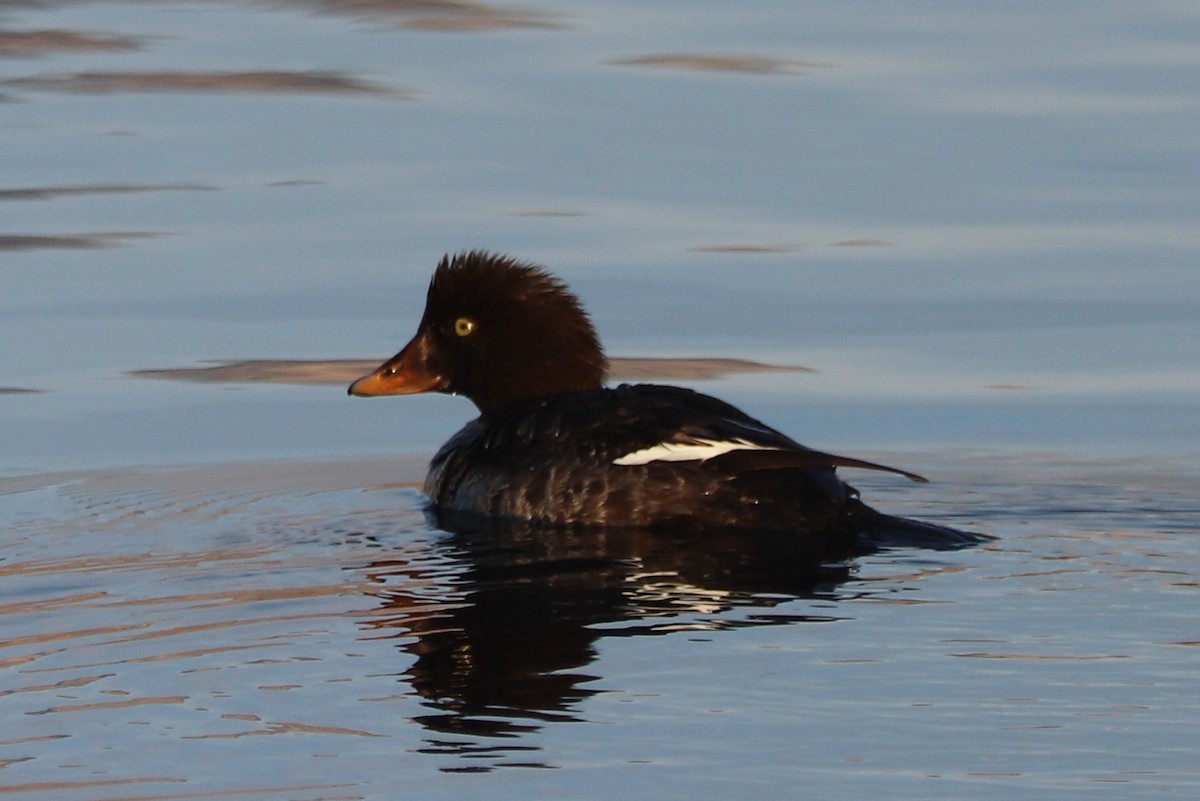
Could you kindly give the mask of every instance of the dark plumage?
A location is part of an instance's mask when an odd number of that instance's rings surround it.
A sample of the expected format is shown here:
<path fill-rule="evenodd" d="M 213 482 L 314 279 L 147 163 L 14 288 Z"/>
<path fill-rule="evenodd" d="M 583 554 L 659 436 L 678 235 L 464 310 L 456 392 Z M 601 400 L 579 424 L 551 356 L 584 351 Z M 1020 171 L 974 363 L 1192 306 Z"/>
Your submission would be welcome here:
<path fill-rule="evenodd" d="M 363 396 L 437 391 L 467 396 L 482 412 L 439 449 L 430 466 L 424 489 L 440 511 L 563 525 L 741 529 L 871 535 L 884 530 L 903 533 L 900 538 L 961 543 L 974 535 L 883 515 L 860 503 L 857 492 L 836 475 L 837 466 L 883 470 L 924 482 L 922 477 L 889 467 L 811 450 L 720 400 L 682 388 L 653 385 L 603 386 L 607 363 L 587 315 L 564 284 L 540 268 L 486 252 L 472 251 L 442 258 L 429 286 L 425 311 L 413 340 L 397 355 L 350 386 L 349 394 Z"/>

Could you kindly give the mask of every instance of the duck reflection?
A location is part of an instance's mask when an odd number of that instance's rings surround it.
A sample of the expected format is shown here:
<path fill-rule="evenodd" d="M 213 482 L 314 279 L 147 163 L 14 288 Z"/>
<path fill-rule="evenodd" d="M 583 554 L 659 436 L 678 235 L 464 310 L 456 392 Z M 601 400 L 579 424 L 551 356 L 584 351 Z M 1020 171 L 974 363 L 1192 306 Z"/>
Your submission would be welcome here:
<path fill-rule="evenodd" d="M 384 603 L 366 625 L 397 639 L 400 647 L 416 658 L 404 676 L 429 711 L 415 720 L 437 735 L 429 739 L 430 752 L 479 755 L 529 749 L 510 740 L 552 721 L 578 721 L 580 702 L 599 691 L 589 670 L 600 638 L 836 619 L 822 605 L 796 614 L 796 599 L 838 600 L 846 596 L 838 587 L 854 575 L 853 558 L 873 549 L 855 535 L 807 537 L 787 533 L 658 531 L 619 529 L 556 529 L 440 513 L 432 523 L 450 535 L 435 543 L 429 558 L 375 561 L 367 571 Z"/>

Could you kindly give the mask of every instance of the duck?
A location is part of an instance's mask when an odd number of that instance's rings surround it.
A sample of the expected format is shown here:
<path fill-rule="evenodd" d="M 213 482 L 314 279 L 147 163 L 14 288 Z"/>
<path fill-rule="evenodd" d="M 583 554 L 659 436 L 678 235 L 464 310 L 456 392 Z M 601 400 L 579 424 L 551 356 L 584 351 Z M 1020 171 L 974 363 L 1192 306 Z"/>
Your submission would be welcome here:
<path fill-rule="evenodd" d="M 350 396 L 369 397 L 435 392 L 466 397 L 480 413 L 449 439 L 432 457 L 423 486 L 436 512 L 559 527 L 788 532 L 816 536 L 891 535 L 954 546 L 975 540 L 975 536 L 944 527 L 887 515 L 866 506 L 855 489 L 840 478 L 838 469 L 876 470 L 926 484 L 924 476 L 890 466 L 811 449 L 726 402 L 686 387 L 644 383 L 606 386 L 608 362 L 588 313 L 563 281 L 539 265 L 482 249 L 444 255 L 432 275 L 417 332 L 401 351 L 347 387 Z"/>

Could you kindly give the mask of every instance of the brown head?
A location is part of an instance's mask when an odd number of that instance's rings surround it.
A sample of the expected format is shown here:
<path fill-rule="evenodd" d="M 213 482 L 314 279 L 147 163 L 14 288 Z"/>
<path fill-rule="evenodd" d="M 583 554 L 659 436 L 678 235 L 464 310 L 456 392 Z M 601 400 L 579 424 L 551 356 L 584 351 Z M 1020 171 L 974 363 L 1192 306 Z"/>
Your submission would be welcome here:
<path fill-rule="evenodd" d="M 402 351 L 371 373 L 350 384 L 348 393 L 359 396 L 421 393 L 432 391 L 464 395 L 483 412 L 531 398 L 601 387 L 608 366 L 593 327 L 576 298 L 561 281 L 537 266 L 483 251 L 468 251 L 442 258 L 428 288 L 425 311 L 415 336 Z"/>

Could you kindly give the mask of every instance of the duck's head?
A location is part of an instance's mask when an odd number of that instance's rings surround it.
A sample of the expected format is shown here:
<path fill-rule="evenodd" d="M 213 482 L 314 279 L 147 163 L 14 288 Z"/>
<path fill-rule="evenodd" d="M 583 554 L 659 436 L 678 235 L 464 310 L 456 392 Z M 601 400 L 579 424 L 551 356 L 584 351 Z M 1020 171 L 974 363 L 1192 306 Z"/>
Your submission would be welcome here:
<path fill-rule="evenodd" d="M 574 295 L 556 278 L 537 266 L 488 252 L 470 251 L 442 258 L 429 285 L 424 313 L 415 336 L 400 352 L 371 373 L 353 382 L 348 389 L 350 395 L 365 396 L 435 392 L 464 395 L 483 412 L 526 399 L 601 387 L 608 365 L 591 323 Z"/>

